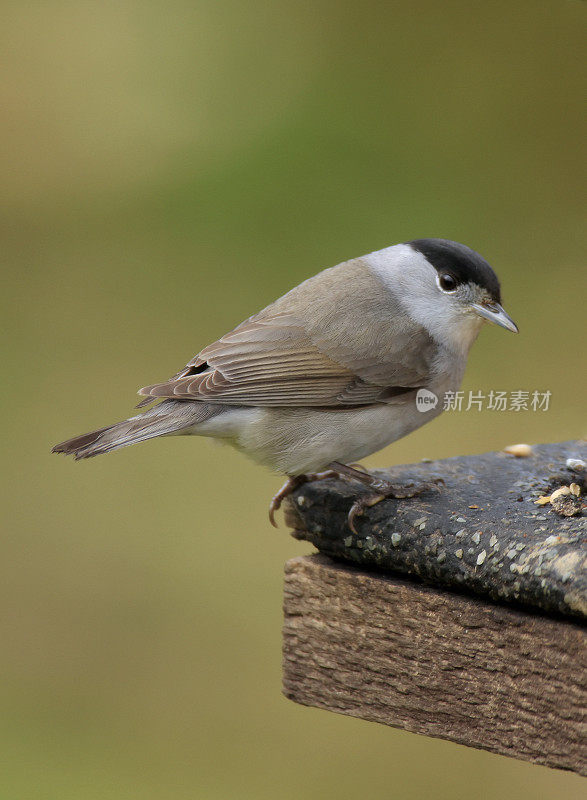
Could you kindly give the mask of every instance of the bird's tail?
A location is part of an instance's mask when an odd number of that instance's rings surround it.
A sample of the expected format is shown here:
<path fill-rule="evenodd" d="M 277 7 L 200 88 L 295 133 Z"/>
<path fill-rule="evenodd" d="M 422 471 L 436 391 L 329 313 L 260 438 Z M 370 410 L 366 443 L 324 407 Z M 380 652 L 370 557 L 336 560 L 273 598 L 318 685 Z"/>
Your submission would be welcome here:
<path fill-rule="evenodd" d="M 194 401 L 182 401 L 167 399 L 142 414 L 117 423 L 65 441 L 53 447 L 52 452 L 73 455 L 76 460 L 88 458 L 155 437 L 181 432 L 212 417 L 220 411 L 220 407 Z"/>

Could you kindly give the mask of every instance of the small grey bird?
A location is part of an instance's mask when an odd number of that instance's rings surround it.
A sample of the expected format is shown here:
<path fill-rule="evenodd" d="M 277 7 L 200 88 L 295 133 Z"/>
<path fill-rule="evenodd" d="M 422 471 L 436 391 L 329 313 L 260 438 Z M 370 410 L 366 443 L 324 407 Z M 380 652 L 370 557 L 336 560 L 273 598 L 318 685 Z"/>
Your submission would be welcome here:
<path fill-rule="evenodd" d="M 224 440 L 262 464 L 287 475 L 289 480 L 273 499 L 270 511 L 271 522 L 284 497 L 300 483 L 323 470 L 360 481 L 372 490 L 352 507 L 348 521 L 354 530 L 354 516 L 385 496 L 414 496 L 420 489 L 402 489 L 350 465 L 419 428 L 442 412 L 445 394 L 459 389 L 469 351 L 485 320 L 517 333 L 518 328 L 501 306 L 500 284 L 492 268 L 479 254 L 463 244 L 441 239 L 419 239 L 386 248 L 325 270 L 307 280 L 203 350 L 172 379 L 142 388 L 139 407 L 161 401 L 138 416 L 57 444 L 52 450 L 83 459 L 155 437 L 174 434 L 207 436 Z M 419 390 L 438 401 L 423 412 L 416 402 Z"/>

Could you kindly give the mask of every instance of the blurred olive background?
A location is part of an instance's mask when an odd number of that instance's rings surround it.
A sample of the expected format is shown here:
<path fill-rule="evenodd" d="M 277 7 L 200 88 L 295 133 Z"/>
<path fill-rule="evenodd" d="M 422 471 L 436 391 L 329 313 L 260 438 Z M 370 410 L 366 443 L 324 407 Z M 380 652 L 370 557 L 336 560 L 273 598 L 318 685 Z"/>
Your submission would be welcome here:
<path fill-rule="evenodd" d="M 267 504 L 281 480 L 224 448 L 199 439 L 163 439 L 80 464 L 48 453 L 54 442 L 130 415 L 138 387 L 174 374 L 198 350 L 319 268 L 413 237 L 442 236 L 466 242 L 485 255 L 501 276 L 506 307 L 521 327 L 520 336 L 485 328 L 473 352 L 463 389 L 552 390 L 549 413 L 451 413 L 365 462 L 371 467 L 494 449 L 515 442 L 556 441 L 583 435 L 584 368 L 577 359 L 584 327 L 584 240 L 579 237 L 585 4 L 571 0 L 544 2 L 266 2 L 20 2 L 3 3 L 2 157 L 5 355 L 4 390 L 6 522 L 2 542 L 0 671 L 2 758 L 0 798 L 256 798 L 579 798 L 578 777 L 292 704 L 280 695 L 282 562 L 309 549 L 268 525 Z"/>

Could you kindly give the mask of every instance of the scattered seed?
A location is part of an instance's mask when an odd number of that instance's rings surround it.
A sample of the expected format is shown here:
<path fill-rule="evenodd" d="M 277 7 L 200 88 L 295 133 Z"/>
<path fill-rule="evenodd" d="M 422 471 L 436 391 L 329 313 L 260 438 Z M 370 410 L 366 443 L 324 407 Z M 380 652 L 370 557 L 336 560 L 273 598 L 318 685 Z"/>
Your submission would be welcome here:
<path fill-rule="evenodd" d="M 393 533 L 391 536 L 391 542 L 394 547 L 398 546 L 401 540 L 401 535 L 398 533 Z"/>
<path fill-rule="evenodd" d="M 552 501 L 559 497 L 564 496 L 571 494 L 571 489 L 567 486 L 562 486 L 556 490 L 551 494 L 550 499 L 551 504 Z"/>
<path fill-rule="evenodd" d="M 427 517 L 421 517 L 413 522 L 412 525 L 416 527 L 419 526 L 427 521 Z"/>
<path fill-rule="evenodd" d="M 474 533 L 471 538 L 472 540 L 475 544 L 479 544 L 480 543 L 480 539 L 481 533 L 478 531 Z"/>
<path fill-rule="evenodd" d="M 466 519 L 461 516 L 460 516 L 456 518 L 456 520 L 457 522 L 462 523 L 466 522 Z"/>
<path fill-rule="evenodd" d="M 569 487 L 571 494 L 572 494 L 578 497 L 580 496 L 580 486 L 575 483 L 571 483 Z"/>
<path fill-rule="evenodd" d="M 483 564 L 485 560 L 487 555 L 486 550 L 482 550 L 477 557 L 476 562 L 478 566 Z"/>
<path fill-rule="evenodd" d="M 352 543 L 352 536 L 351 536 L 344 538 L 344 543 L 345 547 L 351 547 Z"/>
<path fill-rule="evenodd" d="M 494 547 L 497 543 L 498 541 L 497 537 L 493 534 L 490 538 L 489 543 L 490 547 Z"/>
<path fill-rule="evenodd" d="M 445 550 L 441 550 L 438 554 L 437 558 L 437 562 L 440 563 L 444 563 L 446 559 L 446 552 Z"/>
<path fill-rule="evenodd" d="M 566 467 L 570 470 L 576 472 L 580 472 L 584 471 L 586 466 L 585 462 L 581 459 L 577 458 L 568 458 L 566 461 Z"/>
<path fill-rule="evenodd" d="M 458 559 L 462 559 L 463 555 L 463 550 L 461 549 L 459 549 L 455 551 L 455 555 Z"/>
<path fill-rule="evenodd" d="M 503 450 L 503 452 L 507 453 L 519 458 L 524 457 L 528 457 L 533 455 L 532 447 L 526 444 L 515 444 L 507 446 Z"/>
<path fill-rule="evenodd" d="M 480 507 L 477 505 L 469 505 L 468 508 L 471 509 L 477 509 Z"/>

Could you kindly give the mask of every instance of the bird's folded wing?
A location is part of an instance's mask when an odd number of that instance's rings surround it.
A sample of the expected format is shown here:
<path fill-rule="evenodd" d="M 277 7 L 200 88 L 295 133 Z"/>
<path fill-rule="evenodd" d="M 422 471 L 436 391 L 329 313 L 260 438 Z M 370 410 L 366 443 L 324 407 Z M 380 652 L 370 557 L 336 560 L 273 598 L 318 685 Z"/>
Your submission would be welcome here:
<path fill-rule="evenodd" d="M 343 407 L 369 404 L 388 400 L 413 388 L 413 384 L 388 386 L 366 380 L 357 373 L 325 355 L 309 338 L 302 323 L 290 314 L 280 314 L 252 317 L 223 337 L 200 352 L 183 370 L 170 380 L 142 388 L 139 393 L 152 398 L 174 398 L 232 405 L 263 406 L 314 406 Z"/>

